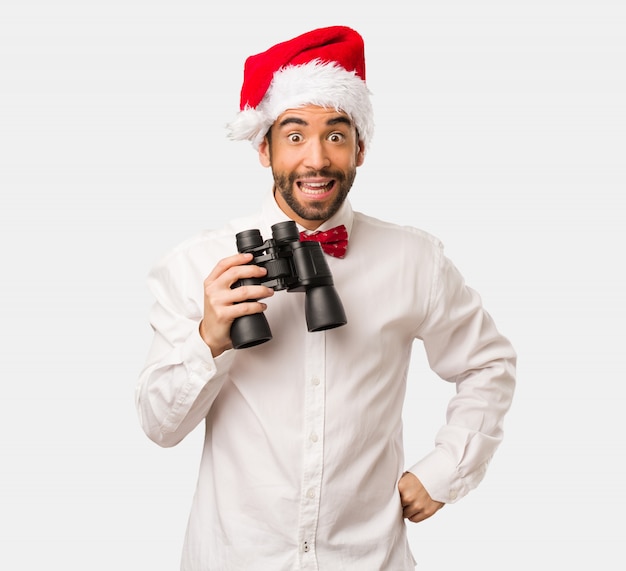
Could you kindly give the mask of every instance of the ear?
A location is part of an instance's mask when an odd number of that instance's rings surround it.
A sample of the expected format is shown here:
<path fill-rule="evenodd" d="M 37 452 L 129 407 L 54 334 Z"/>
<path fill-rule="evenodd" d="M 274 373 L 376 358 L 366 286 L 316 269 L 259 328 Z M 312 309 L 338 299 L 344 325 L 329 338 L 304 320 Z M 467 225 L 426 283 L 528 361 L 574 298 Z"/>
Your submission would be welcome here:
<path fill-rule="evenodd" d="M 364 162 L 365 158 L 365 153 L 364 146 L 363 142 L 360 139 L 358 142 L 358 147 L 356 157 L 356 165 L 357 167 L 361 166 Z"/>
<path fill-rule="evenodd" d="M 270 155 L 269 142 L 267 137 L 264 138 L 260 145 L 258 150 L 259 156 L 259 160 L 262 166 L 266 167 L 266 168 L 271 166 L 271 159 Z"/>

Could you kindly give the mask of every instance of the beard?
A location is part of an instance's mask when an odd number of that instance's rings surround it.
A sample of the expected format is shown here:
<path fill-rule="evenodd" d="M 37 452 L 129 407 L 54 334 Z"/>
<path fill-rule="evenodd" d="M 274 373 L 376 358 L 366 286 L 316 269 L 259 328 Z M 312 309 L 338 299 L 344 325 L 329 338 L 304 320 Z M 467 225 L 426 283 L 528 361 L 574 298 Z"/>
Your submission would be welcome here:
<path fill-rule="evenodd" d="M 275 190 L 280 193 L 287 205 L 302 219 L 314 221 L 325 221 L 332 217 L 339 209 L 348 195 L 356 176 L 356 169 L 354 168 L 347 172 L 327 170 L 311 171 L 304 174 L 294 173 L 280 173 L 273 171 Z M 296 178 L 314 178 L 316 177 L 332 178 L 336 187 L 336 192 L 331 204 L 303 204 L 299 202 L 294 192 Z"/>

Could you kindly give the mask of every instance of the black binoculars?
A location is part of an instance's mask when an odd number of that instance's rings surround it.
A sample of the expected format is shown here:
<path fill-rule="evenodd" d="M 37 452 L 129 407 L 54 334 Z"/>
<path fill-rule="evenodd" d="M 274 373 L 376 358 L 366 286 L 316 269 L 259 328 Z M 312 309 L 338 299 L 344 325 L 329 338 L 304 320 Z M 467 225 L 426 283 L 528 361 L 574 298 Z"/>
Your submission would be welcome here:
<path fill-rule="evenodd" d="M 237 252 L 254 254 L 250 264 L 265 267 L 268 272 L 263 279 L 253 278 L 238 280 L 232 287 L 239 287 L 243 285 L 264 285 L 277 291 L 284 290 L 291 292 L 305 292 L 305 315 L 308 331 L 312 332 L 335 328 L 347 323 L 345 312 L 341 301 L 335 288 L 332 276 L 320 244 L 314 241 L 300 241 L 297 227 L 294 221 L 279 222 L 272 226 L 272 238 L 264 242 L 259 229 L 250 229 L 236 234 Z M 257 313 L 236 318 L 231 327 L 231 341 L 235 349 L 251 347 L 263 343 L 272 339 L 271 331 L 264 313 Z"/>

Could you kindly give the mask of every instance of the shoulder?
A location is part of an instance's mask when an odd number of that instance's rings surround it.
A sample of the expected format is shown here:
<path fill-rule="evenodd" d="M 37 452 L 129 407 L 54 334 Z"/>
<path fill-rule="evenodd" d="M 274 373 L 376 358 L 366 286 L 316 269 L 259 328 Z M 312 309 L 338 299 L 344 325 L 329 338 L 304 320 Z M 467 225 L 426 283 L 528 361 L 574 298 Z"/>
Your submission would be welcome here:
<path fill-rule="evenodd" d="M 367 240 L 370 245 L 380 244 L 386 248 L 396 246 L 399 252 L 407 248 L 418 248 L 422 251 L 427 250 L 438 252 L 443 251 L 443 243 L 439 238 L 424 230 L 413 226 L 402 225 L 387 221 L 359 212 L 355 212 L 351 238 L 354 237 L 355 241 Z"/>
<path fill-rule="evenodd" d="M 200 231 L 184 240 L 171 248 L 163 254 L 157 262 L 156 266 L 169 266 L 183 260 L 189 261 L 200 258 L 204 258 L 209 254 L 220 255 L 221 252 L 236 251 L 232 238 L 232 234 L 225 228 L 215 230 L 211 229 L 207 229 Z"/>
<path fill-rule="evenodd" d="M 204 229 L 199 231 L 180 242 L 161 255 L 154 267 L 165 267 L 182 264 L 187 266 L 199 263 L 203 266 L 209 264 L 213 265 L 222 258 L 237 253 L 235 234 L 243 229 L 254 227 L 258 222 L 257 217 L 249 216 L 232 220 L 220 228 L 214 229 Z"/>

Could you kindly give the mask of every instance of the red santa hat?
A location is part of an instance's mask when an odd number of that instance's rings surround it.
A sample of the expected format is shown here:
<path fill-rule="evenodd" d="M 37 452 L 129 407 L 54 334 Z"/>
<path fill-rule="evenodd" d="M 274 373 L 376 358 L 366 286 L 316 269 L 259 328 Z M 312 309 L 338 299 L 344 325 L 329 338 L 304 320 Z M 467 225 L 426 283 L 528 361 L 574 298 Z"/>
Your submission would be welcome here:
<path fill-rule="evenodd" d="M 373 131 L 373 113 L 365 78 L 364 41 L 355 30 L 342 26 L 334 26 L 314 30 L 278 44 L 259 54 L 251 56 L 246 60 L 240 102 L 240 112 L 228 126 L 230 138 L 236 140 L 249 140 L 257 149 L 273 122 L 286 110 L 311 104 L 339 110 L 348 114 L 354 122 L 364 149 L 368 147 Z"/>

